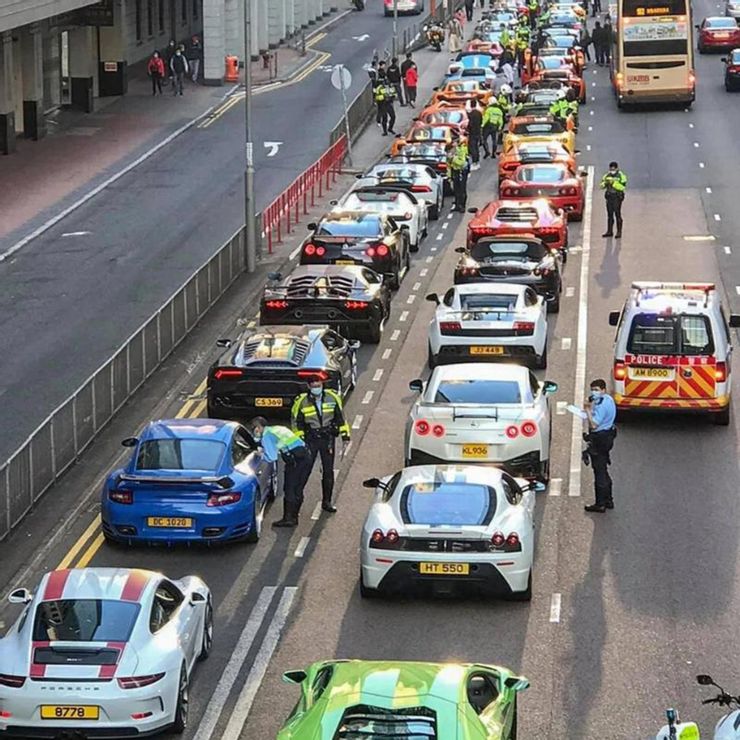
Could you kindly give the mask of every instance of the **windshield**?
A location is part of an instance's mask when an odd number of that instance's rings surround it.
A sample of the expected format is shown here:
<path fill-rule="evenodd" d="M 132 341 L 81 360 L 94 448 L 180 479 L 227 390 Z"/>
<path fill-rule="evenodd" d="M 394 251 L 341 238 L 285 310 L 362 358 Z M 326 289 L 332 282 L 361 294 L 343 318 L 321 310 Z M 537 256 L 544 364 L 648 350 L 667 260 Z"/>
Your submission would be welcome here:
<path fill-rule="evenodd" d="M 710 325 L 707 317 L 700 315 L 674 315 L 638 314 L 633 319 L 627 349 L 632 354 L 677 355 L 711 355 L 714 350 Z"/>
<path fill-rule="evenodd" d="M 377 218 L 366 214 L 362 214 L 352 218 L 345 218 L 334 221 L 329 219 L 321 221 L 316 232 L 316 236 L 373 237 L 382 235 L 382 222 Z"/>
<path fill-rule="evenodd" d="M 211 440 L 170 438 L 168 439 L 146 440 L 140 443 L 136 463 L 136 470 L 192 470 L 212 472 L 218 470 L 225 448 L 223 443 Z"/>
<path fill-rule="evenodd" d="M 425 127 L 412 130 L 410 134 L 409 140 L 414 140 L 421 141 L 425 140 L 446 141 L 451 138 L 449 129 L 439 126 L 434 127 Z"/>
<path fill-rule="evenodd" d="M 67 599 L 41 602 L 36 611 L 33 628 L 33 641 L 127 642 L 133 629 L 140 607 L 139 603 L 109 600 L 87 599 Z"/>
<path fill-rule="evenodd" d="M 448 83 L 442 92 L 450 92 L 454 93 L 461 92 L 470 92 L 479 90 L 479 83 L 476 81 L 469 80 L 467 81 L 459 81 Z"/>
<path fill-rule="evenodd" d="M 404 522 L 410 524 L 439 525 L 480 526 L 490 521 L 495 510 L 496 498 L 494 489 L 484 485 L 461 482 L 452 483 L 438 480 L 431 482 L 421 482 L 406 486 L 401 496 L 400 505 Z"/>
<path fill-rule="evenodd" d="M 400 202 L 405 203 L 407 199 L 401 200 L 401 194 L 397 192 L 387 191 L 381 192 L 357 192 L 350 195 L 346 202 L 347 206 L 352 208 L 359 207 L 370 204 L 379 208 L 387 207 L 391 207 Z"/>
<path fill-rule="evenodd" d="M 460 124 L 465 121 L 466 114 L 462 111 L 453 109 L 448 111 L 439 111 L 425 115 L 425 121 L 431 124 L 440 123 Z"/>
<path fill-rule="evenodd" d="M 489 405 L 506 404 L 521 404 L 522 400 L 519 383 L 515 381 L 470 379 L 459 380 L 451 379 L 439 383 L 434 402 L 461 404 L 485 404 Z"/>
<path fill-rule="evenodd" d="M 479 240 L 471 249 L 471 257 L 476 260 L 481 261 L 490 258 L 504 258 L 519 257 L 523 259 L 540 261 L 545 255 L 546 251 L 543 245 L 535 242 L 488 242 L 484 240 Z"/>

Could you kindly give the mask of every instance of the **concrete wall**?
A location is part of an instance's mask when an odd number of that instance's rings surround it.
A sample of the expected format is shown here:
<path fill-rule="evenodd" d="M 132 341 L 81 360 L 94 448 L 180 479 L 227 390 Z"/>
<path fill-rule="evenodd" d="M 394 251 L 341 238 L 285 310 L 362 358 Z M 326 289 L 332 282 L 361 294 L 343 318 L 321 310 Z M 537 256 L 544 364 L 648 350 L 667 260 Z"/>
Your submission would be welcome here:
<path fill-rule="evenodd" d="M 52 16 L 74 10 L 93 4 L 98 0 L 0 0 L 0 31 L 12 29 L 48 18 Z"/>

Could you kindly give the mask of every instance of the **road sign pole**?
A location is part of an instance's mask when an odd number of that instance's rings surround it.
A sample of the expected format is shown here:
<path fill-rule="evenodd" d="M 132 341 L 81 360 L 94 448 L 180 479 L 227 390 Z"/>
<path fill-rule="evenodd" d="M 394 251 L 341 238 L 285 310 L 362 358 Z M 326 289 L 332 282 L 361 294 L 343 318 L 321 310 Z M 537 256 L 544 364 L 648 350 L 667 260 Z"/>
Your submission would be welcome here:
<path fill-rule="evenodd" d="M 352 155 L 352 148 L 350 126 L 348 116 L 348 109 L 346 92 L 344 84 L 342 84 L 341 91 L 345 124 L 345 130 L 347 142 L 347 158 L 349 166 L 353 168 Z"/>
<path fill-rule="evenodd" d="M 348 114 L 348 110 L 346 90 L 350 88 L 352 83 L 352 76 L 350 71 L 342 64 L 338 64 L 333 67 L 331 77 L 331 84 L 341 92 L 343 107 L 346 139 L 347 141 L 347 157 L 350 167 L 353 167 L 352 158 L 352 151 L 351 134 Z"/>
<path fill-rule="evenodd" d="M 254 180 L 254 167 L 252 133 L 252 84 L 251 61 L 251 39 L 252 35 L 251 20 L 251 0 L 245 0 L 244 7 L 244 60 L 245 82 L 245 139 L 246 157 L 245 180 L 245 227 L 246 265 L 248 273 L 254 272 L 256 268 L 256 254 L 255 203 Z"/>
<path fill-rule="evenodd" d="M 398 0 L 393 0 L 393 29 L 392 52 L 392 57 L 398 57 Z"/>

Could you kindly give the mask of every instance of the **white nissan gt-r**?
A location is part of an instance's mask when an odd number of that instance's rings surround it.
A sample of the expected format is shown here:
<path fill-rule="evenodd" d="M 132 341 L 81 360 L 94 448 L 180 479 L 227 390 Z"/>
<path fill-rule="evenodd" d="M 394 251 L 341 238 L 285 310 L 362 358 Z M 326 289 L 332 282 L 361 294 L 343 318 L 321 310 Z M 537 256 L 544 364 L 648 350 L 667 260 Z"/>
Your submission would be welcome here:
<path fill-rule="evenodd" d="M 457 588 L 521 600 L 531 599 L 534 541 L 534 521 L 535 491 L 544 489 L 542 485 L 515 478 L 496 468 L 470 465 L 425 465 L 405 468 L 391 477 L 367 479 L 363 485 L 375 489 L 375 498 L 362 529 L 360 547 L 361 558 L 360 593 L 365 598 L 384 593 L 425 587 L 434 592 L 449 592 Z"/>
<path fill-rule="evenodd" d="M 489 362 L 504 359 L 527 363 L 537 368 L 547 368 L 547 311 L 545 299 L 537 294 L 532 287 L 517 284 L 469 283 L 454 286 L 447 291 L 442 299 L 434 292 L 425 297 L 438 305 L 429 327 L 428 362 L 430 369 L 441 363 L 483 361 Z"/>
<path fill-rule="evenodd" d="M 206 584 L 194 575 L 174 581 L 152 571 L 117 568 L 85 568 L 50 572 L 44 576 L 35 595 L 22 588 L 10 593 L 10 602 L 26 604 L 22 614 L 0 642 L 0 733 L 24 738 L 47 737 L 68 733 L 93 738 L 144 735 L 167 729 L 181 734 L 188 720 L 188 687 L 196 659 L 207 659 L 212 645 L 213 631 L 211 594 Z"/>
<path fill-rule="evenodd" d="M 513 475 L 537 479 L 546 483 L 549 479 L 551 430 L 549 395 L 557 391 L 557 384 L 550 381 L 540 382 L 529 369 L 518 365 L 465 363 L 436 367 L 426 383 L 419 379 L 410 382 L 410 389 L 420 393 L 411 409 L 406 427 L 405 456 L 407 465 L 442 463 L 492 463 Z"/>

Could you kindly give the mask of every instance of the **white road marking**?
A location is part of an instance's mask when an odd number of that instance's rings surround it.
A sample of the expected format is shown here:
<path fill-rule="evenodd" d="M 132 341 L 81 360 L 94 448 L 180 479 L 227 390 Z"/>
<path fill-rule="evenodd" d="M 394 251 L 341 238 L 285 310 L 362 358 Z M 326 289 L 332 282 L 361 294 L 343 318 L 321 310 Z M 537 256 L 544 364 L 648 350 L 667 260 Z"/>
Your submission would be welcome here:
<path fill-rule="evenodd" d="M 549 496 L 560 496 L 562 487 L 562 478 L 551 478 L 549 485 Z"/>
<path fill-rule="evenodd" d="M 568 286 L 567 288 L 566 286 L 565 296 L 569 298 L 574 296 L 575 292 L 575 287 L 573 286 Z"/>
<path fill-rule="evenodd" d="M 593 88 L 594 87 L 596 86 L 596 83 L 594 82 L 591 83 Z"/>
<path fill-rule="evenodd" d="M 593 116 L 594 115 L 594 111 L 592 109 L 591 111 L 590 109 L 589 114 Z"/>
<path fill-rule="evenodd" d="M 421 286 L 421 282 L 417 282 L 413 285 L 412 290 L 414 291 L 418 291 Z"/>
<path fill-rule="evenodd" d="M 443 233 L 439 233 L 436 237 L 436 240 L 442 240 L 442 239 L 444 235 Z"/>
<path fill-rule="evenodd" d="M 567 401 L 558 401 L 557 404 L 556 409 L 556 413 L 559 415 L 564 415 L 566 412 Z"/>
<path fill-rule="evenodd" d="M 720 220 L 721 222 L 721 218 L 720 214 L 716 214 L 716 212 L 713 216 L 715 221 L 719 222 Z"/>
<path fill-rule="evenodd" d="M 294 585 L 285 588 L 269 626 L 259 651 L 256 656 L 233 710 L 221 740 L 237 740 L 241 735 L 258 689 L 261 684 L 288 618 L 290 610 L 298 589 Z M 200 738 L 199 734 L 195 735 Z"/>
<path fill-rule="evenodd" d="M 399 319 L 400 322 L 404 322 L 407 320 L 409 313 L 408 311 L 404 311 L 400 314 Z"/>
<path fill-rule="evenodd" d="M 702 162 L 700 162 L 698 166 L 700 167 L 698 168 L 704 168 L 705 166 L 706 165 Z"/>
<path fill-rule="evenodd" d="M 587 147 L 587 151 L 591 151 L 591 146 L 592 145 L 588 144 L 585 146 Z"/>
<path fill-rule="evenodd" d="M 590 126 L 588 126 L 588 131 L 593 131 L 593 126 L 588 125 Z"/>
<path fill-rule="evenodd" d="M 736 292 L 739 296 L 740 294 L 740 286 L 736 286 Z"/>
<path fill-rule="evenodd" d="M 311 520 L 315 521 L 319 519 L 321 514 L 321 502 L 317 503 L 311 515 Z"/>
<path fill-rule="evenodd" d="M 420 277 L 424 277 L 428 274 L 428 270 L 427 268 L 423 268 L 420 272 Z"/>
<path fill-rule="evenodd" d="M 705 192 L 711 195 L 712 191 L 711 187 L 707 186 L 705 189 Z"/>
<path fill-rule="evenodd" d="M 380 368 L 375 371 L 373 378 L 373 382 L 379 382 L 381 379 L 384 373 L 384 368 Z"/>
<path fill-rule="evenodd" d="M 592 95 L 591 100 L 592 102 L 596 100 L 597 99 L 593 96 Z"/>
<path fill-rule="evenodd" d="M 693 146 L 696 148 L 700 147 L 699 146 L 699 142 L 693 142 Z"/>
<path fill-rule="evenodd" d="M 413 294 L 407 297 L 407 304 L 412 304 L 415 300 L 417 295 Z"/>
<path fill-rule="evenodd" d="M 448 223 L 450 222 L 446 222 L 442 224 L 442 228 L 443 230 L 448 228 L 450 224 Z"/>
<path fill-rule="evenodd" d="M 256 326 L 256 321 L 254 320 L 252 320 L 247 323 L 247 328 L 255 328 Z"/>
<path fill-rule="evenodd" d="M 304 535 L 301 539 L 294 553 L 294 557 L 299 558 L 303 557 L 306 549 L 310 541 L 310 537 Z"/>
<path fill-rule="evenodd" d="M 400 330 L 396 329 L 398 330 L 394 330 L 390 338 L 391 341 L 397 341 L 400 335 Z"/>
<path fill-rule="evenodd" d="M 690 123 L 688 124 L 689 128 L 693 129 L 694 128 L 694 124 L 692 123 Z"/>
<path fill-rule="evenodd" d="M 588 320 L 588 300 L 592 202 L 594 183 L 594 168 L 591 164 L 588 168 L 586 199 L 583 223 L 582 251 L 580 275 L 575 386 L 575 396 L 574 403 L 579 409 L 583 407 L 585 392 L 585 379 L 587 352 Z M 569 496 L 580 496 L 581 478 L 581 465 L 582 421 L 580 417 L 573 415 L 571 438 L 571 453 L 569 477 Z"/>
<path fill-rule="evenodd" d="M 361 415 L 356 415 L 353 421 L 352 425 L 352 429 L 359 429 L 363 420 L 363 416 Z"/>
<path fill-rule="evenodd" d="M 729 246 L 725 246 L 723 247 L 725 254 L 732 254 L 731 249 Z"/>
<path fill-rule="evenodd" d="M 569 350 L 571 349 L 572 341 L 570 337 L 563 337 L 561 340 L 561 349 L 564 350 Z"/>
<path fill-rule="evenodd" d="M 436 252 L 438 248 L 436 247 L 431 247 L 430 251 L 435 252 Z"/>
<path fill-rule="evenodd" d="M 77 231 L 73 232 L 67 232 L 62 234 L 62 238 L 83 236 L 91 234 L 91 232 L 89 231 Z"/>
<path fill-rule="evenodd" d="M 239 638 L 233 646 L 233 651 L 213 693 L 194 736 L 202 740 L 210 740 L 216 726 L 225 703 L 233 687 L 243 663 L 249 651 L 277 590 L 275 586 L 263 587 L 263 588 Z"/>
<path fill-rule="evenodd" d="M 368 405 L 371 401 L 374 395 L 374 391 L 371 390 L 366 392 L 362 400 L 362 405 Z"/>
<path fill-rule="evenodd" d="M 301 245 L 300 245 L 293 250 L 292 250 L 290 254 L 289 255 L 289 260 L 293 260 L 297 256 L 301 249 Z"/>
<path fill-rule="evenodd" d="M 391 355 L 392 354 L 392 350 L 393 349 L 389 348 L 383 351 L 382 358 L 383 360 L 387 360 Z"/>
<path fill-rule="evenodd" d="M 447 220 L 452 219 L 454 214 L 451 213 L 447 215 Z"/>
<path fill-rule="evenodd" d="M 427 256 L 426 261 L 427 263 L 431 263 L 433 261 L 433 257 L 431 256 Z"/>
<path fill-rule="evenodd" d="M 560 623 L 561 603 L 562 599 L 560 593 L 553 593 L 551 600 L 550 613 L 549 619 L 550 623 Z"/>

